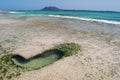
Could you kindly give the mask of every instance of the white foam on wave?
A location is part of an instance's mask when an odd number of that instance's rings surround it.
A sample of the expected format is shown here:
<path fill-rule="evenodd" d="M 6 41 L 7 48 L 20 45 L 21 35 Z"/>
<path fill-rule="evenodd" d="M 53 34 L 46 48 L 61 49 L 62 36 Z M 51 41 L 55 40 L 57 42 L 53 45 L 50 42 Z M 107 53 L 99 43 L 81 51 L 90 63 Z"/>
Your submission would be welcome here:
<path fill-rule="evenodd" d="M 19 12 L 13 11 L 9 11 L 9 13 L 14 13 L 12 14 L 18 13 L 22 13 L 24 12 Z"/>
<path fill-rule="evenodd" d="M 78 17 L 68 16 L 55 15 L 49 15 L 47 16 L 53 17 L 66 18 L 72 19 L 76 19 L 86 21 L 98 22 L 111 24 L 115 24 L 120 25 L 120 22 L 119 21 L 115 21 L 105 20 L 97 19 L 85 18 Z"/>
<path fill-rule="evenodd" d="M 19 13 L 17 12 L 11 11 L 8 13 Z"/>

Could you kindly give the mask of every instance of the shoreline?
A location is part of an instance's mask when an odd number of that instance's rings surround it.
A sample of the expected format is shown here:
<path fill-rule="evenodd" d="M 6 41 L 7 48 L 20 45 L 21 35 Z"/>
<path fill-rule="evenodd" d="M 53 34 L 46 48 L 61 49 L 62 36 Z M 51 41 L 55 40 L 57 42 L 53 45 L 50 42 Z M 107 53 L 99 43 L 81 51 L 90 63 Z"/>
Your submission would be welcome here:
<path fill-rule="evenodd" d="M 4 16 L 12 16 L 16 17 L 14 16 L 24 17 L 26 16 L 31 17 L 29 16 L 33 17 L 37 16 L 35 17 L 46 16 L 52 17 L 63 18 L 74 19 L 86 21 L 95 22 L 102 23 L 111 24 L 120 25 L 120 21 L 118 17 L 117 19 L 117 16 L 115 16 L 120 14 L 120 12 L 108 11 L 97 11 L 83 10 L 75 10 L 75 11 L 74 13 L 76 14 L 71 14 L 74 10 L 65 10 L 55 11 L 55 14 L 54 11 L 49 11 L 35 10 L 22 10 L 24 11 L 20 10 L 16 11 L 12 10 L 7 10 L 9 11 L 0 11 L 0 14 Z M 92 15 L 93 13 L 94 15 L 94 16 Z M 87 12 L 88 14 L 85 13 Z M 106 14 L 103 14 L 104 13 Z"/>
<path fill-rule="evenodd" d="M 68 16 L 55 15 L 48 15 L 49 17 L 53 17 L 62 18 L 75 19 L 85 21 L 96 22 L 100 23 L 111 24 L 120 25 L 120 22 L 118 21 L 107 20 L 101 19 L 88 18 L 86 18 L 82 17 L 84 18 L 80 17 Z"/>

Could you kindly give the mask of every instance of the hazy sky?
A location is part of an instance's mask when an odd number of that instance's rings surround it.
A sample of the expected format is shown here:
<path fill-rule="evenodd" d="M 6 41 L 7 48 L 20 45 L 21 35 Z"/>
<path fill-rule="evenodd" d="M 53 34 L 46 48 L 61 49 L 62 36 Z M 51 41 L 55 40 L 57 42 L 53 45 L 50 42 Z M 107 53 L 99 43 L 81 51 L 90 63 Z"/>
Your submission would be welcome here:
<path fill-rule="evenodd" d="M 46 6 L 56 6 L 63 9 L 72 9 L 87 10 L 107 10 L 116 11 L 120 11 L 120 0 L 0 0 L 0 9 L 19 10 L 38 10 Z"/>

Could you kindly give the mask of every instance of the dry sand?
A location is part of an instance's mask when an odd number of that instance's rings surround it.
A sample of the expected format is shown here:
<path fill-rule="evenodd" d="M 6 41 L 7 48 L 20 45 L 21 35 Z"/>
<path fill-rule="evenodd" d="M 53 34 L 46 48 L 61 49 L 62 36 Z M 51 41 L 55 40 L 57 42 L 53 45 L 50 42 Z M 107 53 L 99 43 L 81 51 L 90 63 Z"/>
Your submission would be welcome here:
<path fill-rule="evenodd" d="M 29 57 L 34 56 L 41 53 L 45 50 L 52 48 L 54 45 L 66 42 L 73 42 L 77 43 L 82 46 L 82 52 L 78 52 L 78 54 L 68 57 L 66 57 L 54 63 L 39 70 L 35 70 L 23 73 L 19 76 L 14 79 L 15 80 L 120 80 L 120 39 L 111 37 L 108 35 L 102 35 L 104 34 L 99 35 L 96 33 L 92 33 L 84 31 L 74 29 L 59 25 L 53 21 L 49 21 L 42 19 L 44 18 L 36 17 L 19 17 L 21 18 L 6 19 L 8 18 L 3 19 L 2 17 L 0 20 L 0 44 L 3 48 L 8 49 L 14 54 L 19 54 L 26 58 L 31 58 Z M 64 22 L 64 19 L 60 19 L 63 20 Z"/>

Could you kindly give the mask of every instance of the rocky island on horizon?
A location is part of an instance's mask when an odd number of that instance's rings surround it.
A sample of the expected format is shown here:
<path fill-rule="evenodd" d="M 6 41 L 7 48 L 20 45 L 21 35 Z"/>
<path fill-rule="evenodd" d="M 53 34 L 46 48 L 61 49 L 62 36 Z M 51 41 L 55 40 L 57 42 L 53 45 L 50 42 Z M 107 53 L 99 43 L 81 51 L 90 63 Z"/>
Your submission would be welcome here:
<path fill-rule="evenodd" d="M 44 9 L 40 9 L 43 11 L 55 11 L 62 10 L 60 8 L 53 6 L 49 6 L 47 7 L 42 8 Z"/>

